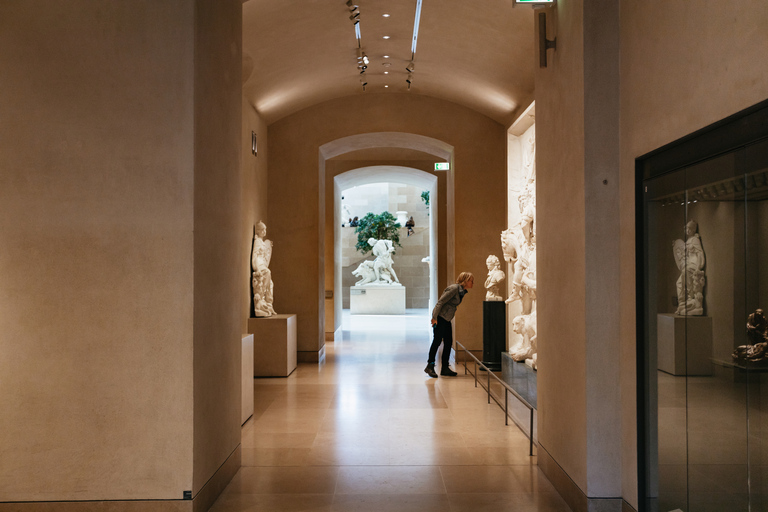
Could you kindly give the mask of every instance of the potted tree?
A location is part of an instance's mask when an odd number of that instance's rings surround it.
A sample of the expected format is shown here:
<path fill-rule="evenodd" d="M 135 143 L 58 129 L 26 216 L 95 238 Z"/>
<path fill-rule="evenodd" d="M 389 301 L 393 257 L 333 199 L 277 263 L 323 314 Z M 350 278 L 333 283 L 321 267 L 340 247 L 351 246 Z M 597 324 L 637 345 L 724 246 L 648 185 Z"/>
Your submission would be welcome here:
<path fill-rule="evenodd" d="M 402 247 L 399 241 L 399 233 L 398 231 L 401 226 L 390 212 L 385 211 L 378 215 L 371 212 L 367 213 L 359 222 L 355 230 L 357 237 L 356 249 L 363 254 L 367 254 L 372 248 L 368 243 L 369 238 L 373 238 L 379 240 L 391 240 L 394 247 Z"/>

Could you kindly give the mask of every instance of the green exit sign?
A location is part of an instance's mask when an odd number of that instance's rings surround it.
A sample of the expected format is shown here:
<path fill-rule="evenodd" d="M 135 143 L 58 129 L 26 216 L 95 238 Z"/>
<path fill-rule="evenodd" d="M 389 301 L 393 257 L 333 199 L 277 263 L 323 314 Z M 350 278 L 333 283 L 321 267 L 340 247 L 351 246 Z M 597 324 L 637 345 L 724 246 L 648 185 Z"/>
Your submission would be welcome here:
<path fill-rule="evenodd" d="M 435 163 L 435 171 L 446 171 L 450 169 L 450 166 L 448 162 L 441 162 L 439 163 Z"/>

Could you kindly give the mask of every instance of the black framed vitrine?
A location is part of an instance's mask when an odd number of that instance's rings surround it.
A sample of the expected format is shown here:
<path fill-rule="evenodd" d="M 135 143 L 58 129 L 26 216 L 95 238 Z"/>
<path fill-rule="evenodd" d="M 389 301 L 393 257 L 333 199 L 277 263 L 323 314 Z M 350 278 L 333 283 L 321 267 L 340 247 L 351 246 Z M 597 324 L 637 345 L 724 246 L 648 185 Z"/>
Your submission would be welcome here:
<path fill-rule="evenodd" d="M 638 428 L 639 486 L 641 509 L 655 511 L 768 510 L 768 322 L 761 320 L 760 309 L 768 310 L 768 100 L 636 160 Z"/>

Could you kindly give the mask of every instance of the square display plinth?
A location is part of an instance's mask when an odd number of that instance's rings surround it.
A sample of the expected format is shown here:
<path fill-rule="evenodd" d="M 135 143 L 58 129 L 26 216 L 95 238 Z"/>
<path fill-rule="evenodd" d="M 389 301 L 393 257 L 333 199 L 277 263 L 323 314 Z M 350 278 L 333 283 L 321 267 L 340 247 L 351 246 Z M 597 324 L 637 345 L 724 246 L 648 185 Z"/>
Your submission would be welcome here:
<path fill-rule="evenodd" d="M 350 287 L 350 314 L 355 315 L 361 315 L 365 314 L 376 315 L 400 315 L 405 314 L 406 308 L 406 291 L 404 286 L 400 285 L 367 285 L 363 286 L 354 286 Z"/>
<path fill-rule="evenodd" d="M 254 343 L 254 338 L 253 334 L 249 334 L 242 337 L 242 365 L 241 380 L 242 390 L 241 425 L 245 423 L 253 414 L 254 410 L 254 391 L 252 369 L 253 369 Z"/>
<path fill-rule="evenodd" d="M 269 317 L 257 318 L 249 318 L 248 323 L 248 331 L 254 335 L 254 346 L 253 373 L 254 377 L 287 377 L 297 368 L 297 319 L 296 314 L 281 314 Z"/>
<path fill-rule="evenodd" d="M 707 316 L 681 316 L 674 314 L 657 314 L 657 339 L 658 369 L 675 376 L 694 375 L 704 376 L 713 374 L 712 360 L 712 318 Z"/>

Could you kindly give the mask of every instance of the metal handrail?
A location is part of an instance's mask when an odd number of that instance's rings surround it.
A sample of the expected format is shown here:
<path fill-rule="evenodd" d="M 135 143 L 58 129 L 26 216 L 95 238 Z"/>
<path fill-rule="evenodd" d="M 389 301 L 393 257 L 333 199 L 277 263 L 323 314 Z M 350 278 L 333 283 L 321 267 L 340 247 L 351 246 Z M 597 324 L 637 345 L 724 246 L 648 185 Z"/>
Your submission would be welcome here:
<path fill-rule="evenodd" d="M 455 344 L 473 359 L 475 364 L 473 373 L 468 370 L 466 356 L 463 361 L 465 374 L 470 373 L 474 378 L 476 388 L 478 383 L 477 370 L 478 365 L 486 371 L 487 377 L 487 386 L 483 386 L 481 381 L 480 386 L 487 391 L 489 405 L 491 397 L 504 410 L 505 414 L 505 425 L 509 425 L 508 421 L 511 417 L 513 421 L 521 430 L 525 434 L 523 426 L 519 424 L 515 418 L 509 415 L 508 404 L 508 397 L 510 392 L 526 407 L 529 409 L 530 417 L 530 430 L 527 436 L 529 439 L 529 456 L 533 456 L 533 449 L 534 443 L 533 439 L 534 407 L 524 398 L 506 383 L 497 376 L 484 364 L 478 359 L 463 345 L 454 339 Z M 499 402 L 499 398 L 491 392 L 490 385 L 490 380 L 491 376 L 503 386 L 505 390 L 504 399 L 504 406 Z"/>

